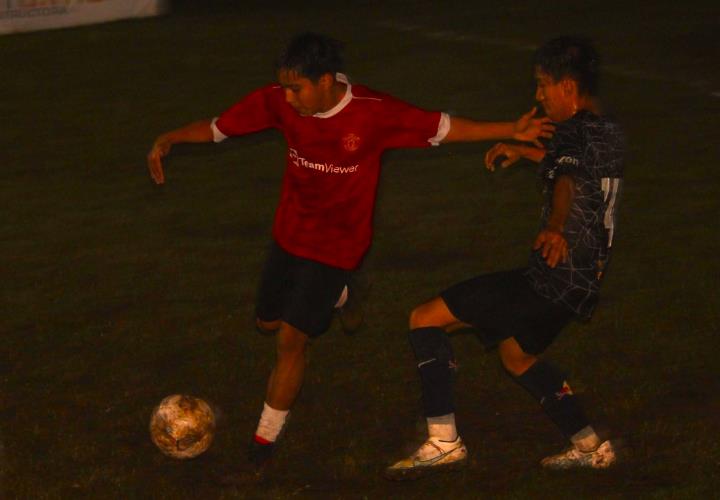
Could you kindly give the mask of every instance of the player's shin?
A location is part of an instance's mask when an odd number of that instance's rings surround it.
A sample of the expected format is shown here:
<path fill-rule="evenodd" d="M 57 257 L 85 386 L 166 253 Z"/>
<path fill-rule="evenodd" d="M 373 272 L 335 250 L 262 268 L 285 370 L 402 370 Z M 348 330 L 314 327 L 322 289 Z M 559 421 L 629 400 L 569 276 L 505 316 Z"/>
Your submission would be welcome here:
<path fill-rule="evenodd" d="M 451 345 L 444 330 L 440 328 L 430 327 L 412 329 L 409 334 L 409 340 L 417 360 L 421 383 L 424 414 L 428 421 L 428 427 L 431 437 L 438 437 L 444 440 L 454 440 L 457 436 L 454 418 L 453 382 L 456 366 L 455 360 Z"/>
<path fill-rule="evenodd" d="M 590 425 L 576 397 L 562 374 L 554 367 L 545 361 L 539 360 L 523 373 L 513 379 L 524 388 L 538 401 L 545 412 L 556 425 L 565 437 L 582 449 L 595 449 L 600 441 Z"/>

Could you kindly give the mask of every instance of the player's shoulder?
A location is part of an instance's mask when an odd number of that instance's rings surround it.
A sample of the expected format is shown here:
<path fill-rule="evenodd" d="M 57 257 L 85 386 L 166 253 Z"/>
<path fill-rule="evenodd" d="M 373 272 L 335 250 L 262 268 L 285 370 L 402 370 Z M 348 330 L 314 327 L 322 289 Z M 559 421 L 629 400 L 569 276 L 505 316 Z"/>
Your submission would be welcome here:
<path fill-rule="evenodd" d="M 353 101 L 357 101 L 358 104 L 362 104 L 370 106 L 381 106 L 395 100 L 392 96 L 386 93 L 372 89 L 362 84 L 352 84 L 352 91 Z"/>
<path fill-rule="evenodd" d="M 248 91 L 240 96 L 237 101 L 237 105 L 245 101 L 255 101 L 259 100 L 263 101 L 284 100 L 284 93 L 280 84 L 276 82 L 272 82 Z"/>
<path fill-rule="evenodd" d="M 603 142 L 610 140 L 623 138 L 623 131 L 619 124 L 610 116 L 597 114 L 587 110 L 581 110 L 569 119 L 562 122 L 556 123 L 555 133 L 553 139 L 556 144 L 580 144 L 588 141 L 594 143 L 598 141 Z"/>
<path fill-rule="evenodd" d="M 623 134 L 622 128 L 616 119 L 612 115 L 606 114 L 597 114 L 586 110 L 582 110 L 566 122 L 568 128 L 585 135 L 596 135 L 619 136 Z"/>

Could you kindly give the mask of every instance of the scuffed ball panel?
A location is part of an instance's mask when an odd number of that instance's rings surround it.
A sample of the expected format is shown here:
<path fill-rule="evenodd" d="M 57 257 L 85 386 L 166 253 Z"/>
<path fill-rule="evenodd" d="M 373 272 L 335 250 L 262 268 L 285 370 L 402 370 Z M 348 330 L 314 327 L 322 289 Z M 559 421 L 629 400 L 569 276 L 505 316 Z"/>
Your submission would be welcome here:
<path fill-rule="evenodd" d="M 152 440 L 163 453 L 173 458 L 186 459 L 195 457 L 207 450 L 211 444 L 215 433 L 215 419 L 213 411 L 207 403 L 201 399 L 186 395 L 172 395 L 163 399 L 153 412 L 150 423 L 150 432 Z"/>

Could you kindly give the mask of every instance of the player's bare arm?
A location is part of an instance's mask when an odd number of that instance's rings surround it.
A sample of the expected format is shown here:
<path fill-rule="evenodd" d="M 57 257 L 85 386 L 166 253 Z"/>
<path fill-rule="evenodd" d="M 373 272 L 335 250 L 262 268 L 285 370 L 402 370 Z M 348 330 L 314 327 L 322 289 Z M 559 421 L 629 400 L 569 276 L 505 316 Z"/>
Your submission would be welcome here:
<path fill-rule="evenodd" d="M 556 179 L 553 190 L 552 211 L 545 228 L 543 228 L 537 236 L 533 246 L 534 250 L 541 249 L 541 253 L 546 262 L 549 267 L 554 268 L 560 262 L 566 262 L 568 255 L 567 242 L 563 235 L 564 226 L 567 219 L 574 196 L 575 183 L 572 177 L 568 175 L 561 175 Z"/>
<path fill-rule="evenodd" d="M 534 118 L 536 111 L 535 107 L 528 112 L 524 114 L 515 122 L 480 122 L 465 118 L 455 117 L 450 117 L 450 129 L 442 142 L 467 142 L 510 138 L 527 142 L 532 142 L 541 148 L 538 138 L 549 138 L 553 135 L 554 127 L 549 118 Z"/>
<path fill-rule="evenodd" d="M 178 129 L 162 134 L 155 140 L 151 149 L 147 156 L 147 161 L 150 174 L 153 180 L 157 184 L 164 184 L 164 174 L 162 164 L 162 159 L 170 152 L 172 145 L 179 143 L 192 143 L 213 142 L 213 135 L 211 127 L 211 120 L 207 119 L 191 123 Z"/>
<path fill-rule="evenodd" d="M 545 156 L 546 150 L 537 147 L 518 144 L 497 143 L 487 152 L 484 159 L 486 168 L 491 171 L 495 171 L 496 161 L 501 158 L 500 167 L 507 168 L 522 158 L 530 160 L 539 164 Z"/>

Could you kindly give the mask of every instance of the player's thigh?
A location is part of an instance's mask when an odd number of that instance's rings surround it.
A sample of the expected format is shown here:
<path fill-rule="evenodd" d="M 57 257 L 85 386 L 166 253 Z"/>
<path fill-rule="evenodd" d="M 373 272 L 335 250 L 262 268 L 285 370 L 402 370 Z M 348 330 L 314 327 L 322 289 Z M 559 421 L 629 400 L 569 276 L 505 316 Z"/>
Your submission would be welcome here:
<path fill-rule="evenodd" d="M 525 276 L 525 270 L 523 268 L 480 275 L 458 283 L 441 292 L 441 296 L 451 313 L 462 322 L 468 324 L 477 329 L 479 337 L 487 347 L 493 347 L 503 340 L 513 336 L 519 321 L 519 310 L 524 304 L 526 297 L 533 292 Z"/>
<path fill-rule="evenodd" d="M 282 311 L 291 287 L 291 272 L 295 257 L 287 253 L 273 241 L 269 246 L 266 255 L 257 292 L 256 305 L 256 315 L 258 327 L 264 330 L 271 331 L 279 328 Z"/>
<path fill-rule="evenodd" d="M 440 296 L 445 303 L 448 309 L 458 320 L 476 327 L 484 327 L 495 322 L 497 316 L 512 311 L 512 304 L 516 299 L 518 287 L 525 286 L 526 281 L 520 269 L 516 270 L 504 271 L 481 275 L 456 283 L 440 293 Z"/>
<path fill-rule="evenodd" d="M 451 331 L 468 325 L 464 323 L 454 316 L 447 306 L 444 300 L 440 297 L 436 297 L 418 306 L 410 313 L 409 325 L 410 329 L 414 329 L 428 327 L 439 327 Z"/>
<path fill-rule="evenodd" d="M 524 353 L 537 356 L 546 350 L 569 322 L 573 320 L 574 314 L 570 309 L 561 304 L 557 304 L 546 298 L 539 295 L 531 288 L 522 304 L 518 306 L 514 326 L 513 336 Z"/>
<path fill-rule="evenodd" d="M 336 310 L 335 307 L 349 279 L 351 272 L 305 259 L 299 259 L 298 263 L 292 268 L 292 286 L 282 312 L 282 320 L 312 338 L 320 335 L 327 331 L 331 323 Z"/>

